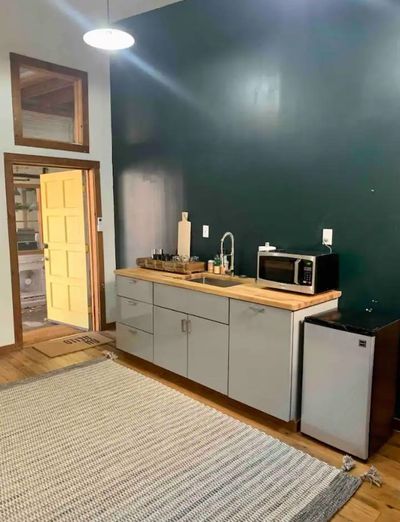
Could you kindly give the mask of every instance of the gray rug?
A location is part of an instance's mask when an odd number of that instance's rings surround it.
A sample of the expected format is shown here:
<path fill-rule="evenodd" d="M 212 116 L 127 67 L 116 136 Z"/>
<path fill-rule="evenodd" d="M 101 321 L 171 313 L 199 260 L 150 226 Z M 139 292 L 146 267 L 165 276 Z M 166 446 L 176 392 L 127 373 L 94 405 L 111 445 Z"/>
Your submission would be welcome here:
<path fill-rule="evenodd" d="M 351 497 L 360 485 L 360 481 L 251 427 L 187 397 L 172 389 L 109 360 L 102 360 L 71 367 L 42 377 L 0 387 L 0 519 L 8 522 L 87 521 L 230 521 L 326 521 Z"/>

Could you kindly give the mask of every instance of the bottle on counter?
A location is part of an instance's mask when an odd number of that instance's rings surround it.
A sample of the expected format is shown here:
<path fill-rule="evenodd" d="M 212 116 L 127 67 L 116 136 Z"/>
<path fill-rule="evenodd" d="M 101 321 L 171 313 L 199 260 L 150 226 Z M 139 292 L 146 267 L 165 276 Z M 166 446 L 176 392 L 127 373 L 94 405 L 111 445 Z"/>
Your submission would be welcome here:
<path fill-rule="evenodd" d="M 226 255 L 224 255 L 222 266 L 223 266 L 223 273 L 227 274 L 228 272 L 229 274 L 229 263 L 228 256 Z"/>
<path fill-rule="evenodd" d="M 214 271 L 214 260 L 208 260 L 207 267 L 207 269 L 209 273 L 213 273 Z"/>

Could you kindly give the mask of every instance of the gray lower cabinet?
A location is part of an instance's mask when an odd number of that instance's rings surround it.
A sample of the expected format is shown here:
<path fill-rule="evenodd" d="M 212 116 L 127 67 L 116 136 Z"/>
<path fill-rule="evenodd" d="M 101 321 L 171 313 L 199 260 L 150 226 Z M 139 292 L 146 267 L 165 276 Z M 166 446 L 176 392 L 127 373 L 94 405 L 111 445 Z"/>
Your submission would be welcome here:
<path fill-rule="evenodd" d="M 337 299 L 295 312 L 214 295 L 155 283 L 153 293 L 153 283 L 122 277 L 117 277 L 118 303 L 117 348 L 152 362 L 161 367 L 188 378 L 286 422 L 299 419 L 301 360 L 301 325 L 305 316 L 337 308 Z"/>
<path fill-rule="evenodd" d="M 117 299 L 118 321 L 128 326 L 134 327 L 149 333 L 153 333 L 153 305 L 146 303 L 118 296 Z"/>
<path fill-rule="evenodd" d="M 228 357 L 229 329 L 228 325 L 222 324 L 212 321 L 192 316 L 188 316 L 188 378 L 193 380 L 219 392 L 227 395 L 228 385 Z"/>
<path fill-rule="evenodd" d="M 286 421 L 290 421 L 291 387 L 292 323 L 292 312 L 276 308 L 256 305 L 246 302 L 231 300 L 230 313 L 229 387 L 229 396 L 241 402 Z"/>
<path fill-rule="evenodd" d="M 187 314 L 182 313 L 155 306 L 154 309 L 154 363 L 173 372 L 186 377 L 187 375 L 187 364 L 188 360 L 187 355 L 188 348 L 187 329 Z"/>
<path fill-rule="evenodd" d="M 144 359 L 153 363 L 153 335 L 149 333 L 141 331 L 123 324 L 117 323 L 116 330 L 117 348 L 121 350 Z"/>
<path fill-rule="evenodd" d="M 152 304 L 153 302 L 153 283 L 148 281 L 144 281 L 124 276 L 117 276 L 116 281 L 117 295 L 125 297 Z"/>
<path fill-rule="evenodd" d="M 174 310 L 199 317 L 227 324 L 229 321 L 229 299 L 227 298 L 203 292 L 173 287 L 163 284 L 154 284 L 154 304 L 158 306 Z"/>

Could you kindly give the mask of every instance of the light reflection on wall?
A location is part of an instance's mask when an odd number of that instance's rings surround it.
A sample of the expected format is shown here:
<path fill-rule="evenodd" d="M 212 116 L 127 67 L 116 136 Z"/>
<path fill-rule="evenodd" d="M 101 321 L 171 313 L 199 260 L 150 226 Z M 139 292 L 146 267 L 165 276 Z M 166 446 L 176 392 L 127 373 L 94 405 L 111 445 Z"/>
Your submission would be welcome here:
<path fill-rule="evenodd" d="M 173 170 L 162 170 L 150 165 L 126 169 L 119 178 L 117 193 L 119 202 L 118 226 L 120 227 L 120 242 L 118 250 L 118 266 L 136 266 L 136 257 L 143 257 L 150 256 L 153 248 L 161 248 L 170 253 L 175 253 L 177 246 L 177 224 L 183 208 L 183 180 L 181 172 Z"/>
<path fill-rule="evenodd" d="M 281 79 L 279 74 L 261 74 L 256 76 L 245 78 L 242 85 L 240 86 L 241 94 L 237 93 L 237 99 L 241 99 L 245 109 L 245 113 L 255 119 L 254 122 L 263 123 L 273 122 L 278 117 L 281 106 Z"/>

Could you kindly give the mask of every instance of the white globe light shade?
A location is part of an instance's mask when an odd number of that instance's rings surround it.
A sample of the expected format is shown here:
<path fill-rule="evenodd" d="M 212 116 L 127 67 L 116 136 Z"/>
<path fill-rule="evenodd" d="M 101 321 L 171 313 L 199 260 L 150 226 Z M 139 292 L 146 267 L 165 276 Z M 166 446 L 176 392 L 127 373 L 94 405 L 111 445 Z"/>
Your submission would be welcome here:
<path fill-rule="evenodd" d="M 112 28 L 99 28 L 85 33 L 83 37 L 85 43 L 93 47 L 106 50 L 119 50 L 131 47 L 135 42 L 134 38 L 128 33 L 124 31 Z"/>

